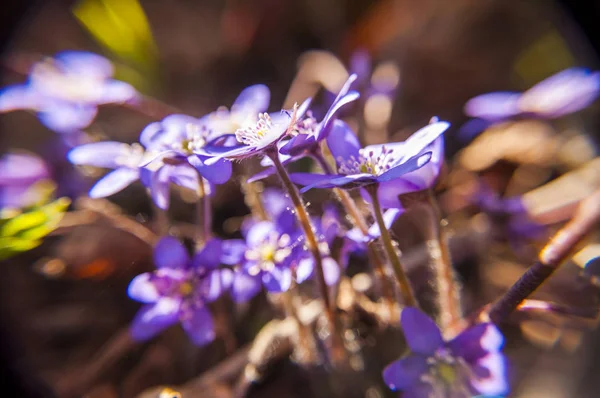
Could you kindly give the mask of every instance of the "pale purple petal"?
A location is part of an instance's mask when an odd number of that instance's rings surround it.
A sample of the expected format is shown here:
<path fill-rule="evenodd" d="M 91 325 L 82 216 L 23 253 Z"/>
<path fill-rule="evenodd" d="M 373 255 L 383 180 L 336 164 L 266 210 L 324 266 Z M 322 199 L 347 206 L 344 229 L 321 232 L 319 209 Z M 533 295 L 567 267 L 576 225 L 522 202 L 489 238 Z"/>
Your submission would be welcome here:
<path fill-rule="evenodd" d="M 77 165 L 84 165 L 107 168 L 115 168 L 119 167 L 118 160 L 121 159 L 126 158 L 131 154 L 131 150 L 130 146 L 121 142 L 106 141 L 102 142 L 99 142 L 81 145 L 70 150 L 67 156 L 70 162 Z"/>
<path fill-rule="evenodd" d="M 317 137 L 317 140 L 321 141 L 327 137 L 331 129 L 331 124 L 333 119 L 338 111 L 344 106 L 356 100 L 361 96 L 357 91 L 352 91 L 340 98 L 335 101 L 324 117 L 324 118 L 320 124 Z M 351 75 L 355 77 L 357 75 Z"/>
<path fill-rule="evenodd" d="M 409 181 L 421 189 L 427 189 L 433 187 L 438 177 L 442 167 L 444 159 L 444 140 L 443 136 L 440 136 L 429 146 L 425 148 L 425 151 L 431 152 L 431 158 L 429 162 L 422 167 L 414 171 L 408 173 L 401 177 L 403 179 Z"/>
<path fill-rule="evenodd" d="M 156 205 L 160 208 L 166 210 L 169 206 L 170 199 L 169 194 L 169 184 L 170 174 L 172 170 L 172 166 L 167 165 L 163 165 L 160 169 L 156 171 L 151 174 L 150 183 L 150 193 L 153 200 Z"/>
<path fill-rule="evenodd" d="M 317 145 L 317 142 L 314 136 L 307 134 L 302 133 L 295 136 L 285 143 L 279 150 L 280 154 L 287 155 L 296 156 L 301 154 L 305 151 Z"/>
<path fill-rule="evenodd" d="M 190 339 L 194 344 L 200 346 L 205 345 L 213 341 L 215 337 L 214 326 L 212 316 L 206 307 L 202 306 L 201 307 L 191 310 L 181 321 L 183 327 Z"/>
<path fill-rule="evenodd" d="M 127 290 L 127 293 L 129 297 L 137 301 L 144 303 L 153 303 L 157 301 L 160 297 L 159 291 L 152 281 L 153 274 L 149 273 L 142 273 L 144 274 L 137 275 L 130 283 Z"/>
<path fill-rule="evenodd" d="M 232 172 L 232 166 L 230 161 L 224 159 L 220 159 L 214 163 L 208 164 L 208 157 L 196 155 L 192 155 L 187 158 L 189 163 L 207 180 L 215 184 L 222 184 L 226 182 L 231 178 Z"/>
<path fill-rule="evenodd" d="M 223 293 L 231 288 L 235 276 L 233 270 L 227 269 L 217 269 L 212 271 L 200 281 L 199 290 L 201 292 L 202 296 L 205 301 L 213 301 L 220 297 Z"/>
<path fill-rule="evenodd" d="M 67 72 L 100 79 L 103 78 L 108 78 L 112 76 L 114 71 L 112 63 L 107 59 L 99 55 L 90 52 L 78 51 L 62 51 L 64 52 L 57 53 L 54 58 L 57 61 L 64 71 L 69 71 Z"/>
<path fill-rule="evenodd" d="M 232 106 L 232 111 L 239 111 L 251 113 L 257 113 L 266 111 L 269 105 L 270 99 L 270 92 L 268 87 L 262 84 L 257 84 L 245 88 L 239 95 Z"/>
<path fill-rule="evenodd" d="M 465 114 L 469 116 L 489 120 L 499 120 L 511 117 L 519 113 L 520 113 L 518 103 L 521 96 L 519 93 L 509 92 L 495 92 L 477 96 L 471 99 L 465 104 L 464 109 Z"/>
<path fill-rule="evenodd" d="M 182 269 L 187 267 L 190 260 L 190 257 L 186 249 L 178 239 L 170 236 L 165 236 L 155 246 L 153 254 L 154 262 L 157 268 Z"/>
<path fill-rule="evenodd" d="M 409 389 L 408 389 L 402 394 L 402 398 L 431 398 L 433 393 L 433 387 L 428 383 L 424 382 L 420 382 L 415 384 Z"/>
<path fill-rule="evenodd" d="M 376 178 L 377 181 L 381 183 L 393 180 L 401 177 L 408 173 L 409 173 L 422 167 L 430 161 L 432 156 L 432 152 L 426 152 L 426 153 L 415 156 L 398 165 L 395 166 L 385 172 Z"/>
<path fill-rule="evenodd" d="M 168 297 L 160 298 L 155 304 L 146 304 L 141 308 L 132 322 L 130 328 L 130 332 L 133 339 L 137 341 L 144 341 L 148 340 L 165 329 L 178 321 L 180 305 L 180 300 Z"/>
<path fill-rule="evenodd" d="M 393 362 L 384 369 L 383 374 L 384 381 L 391 390 L 398 391 L 407 390 L 420 381 L 420 377 L 428 372 L 428 365 L 426 359 L 426 357 L 418 355 L 410 355 L 406 357 Z"/>
<path fill-rule="evenodd" d="M 411 307 L 407 307 L 402 310 L 401 317 L 401 324 L 407 344 L 412 352 L 417 354 L 430 355 L 434 353 L 444 342 L 442 338 L 441 333 L 435 322 L 417 308 Z"/>
<path fill-rule="evenodd" d="M 188 164 L 184 164 L 176 166 L 170 166 L 169 180 L 174 184 L 191 190 L 194 192 L 198 191 L 200 182 L 200 178 L 197 171 L 192 167 Z M 211 194 L 212 190 L 209 185 L 205 181 L 205 193 Z"/>
<path fill-rule="evenodd" d="M 246 145 L 245 145 L 231 149 L 226 147 L 220 148 L 215 147 L 211 150 L 226 150 L 221 153 L 216 154 L 212 157 L 206 160 L 205 164 L 209 165 L 214 164 L 224 159 L 230 158 L 231 159 L 237 159 L 247 157 L 257 152 L 256 148 Z"/>
<path fill-rule="evenodd" d="M 322 182 L 331 180 L 333 176 L 325 174 L 319 174 L 299 172 L 300 173 L 290 173 L 289 175 L 291 180 L 296 184 L 304 186 L 318 184 Z"/>
<path fill-rule="evenodd" d="M 102 85 L 102 93 L 98 100 L 97 104 L 122 103 L 128 101 L 136 97 L 138 94 L 134 87 L 127 83 L 121 81 L 113 80 L 109 80 Z"/>
<path fill-rule="evenodd" d="M 33 90 L 27 85 L 14 85 L 3 88 L 0 92 L 0 113 L 24 109 L 38 109 L 43 100 L 40 95 Z"/>
<path fill-rule="evenodd" d="M 38 116 L 41 123 L 51 130 L 60 133 L 66 133 L 79 130 L 89 126 L 96 116 L 97 112 L 97 108 L 93 106 L 87 106 L 74 103 L 62 102 L 56 102 L 48 103 L 39 111 Z"/>
<path fill-rule="evenodd" d="M 114 194 L 122 190 L 139 179 L 139 172 L 137 169 L 123 168 L 118 168 L 108 173 L 94 184 L 94 185 L 90 190 L 88 194 L 91 198 L 103 198 Z"/>
<path fill-rule="evenodd" d="M 501 353 L 493 352 L 483 358 L 478 362 L 478 366 L 474 369 L 476 377 L 471 379 L 471 385 L 481 394 L 489 396 L 503 395 L 509 393 L 509 387 L 506 375 L 506 359 Z"/>
<path fill-rule="evenodd" d="M 537 84 L 522 95 L 518 103 L 522 112 L 539 114 L 550 117 L 557 117 L 578 111 L 588 106 L 597 98 L 600 93 L 600 72 L 592 73 L 588 70 L 583 68 L 570 68 L 554 75 Z"/>
<path fill-rule="evenodd" d="M 267 221 L 262 221 L 253 225 L 248 231 L 246 238 L 247 244 L 251 247 L 255 247 L 259 245 L 276 229 L 275 225 L 271 222 Z"/>
<path fill-rule="evenodd" d="M 271 272 L 262 274 L 262 278 L 263 284 L 267 291 L 274 293 L 280 293 L 288 290 L 291 285 L 292 279 L 292 273 L 290 269 L 286 268 L 274 268 Z"/>
<path fill-rule="evenodd" d="M 314 270 L 314 257 L 310 256 L 300 260 L 296 269 L 296 282 L 300 284 L 307 280 L 311 277 Z"/>
<path fill-rule="evenodd" d="M 193 267 L 201 267 L 209 269 L 213 269 L 218 267 L 221 263 L 222 254 L 223 254 L 222 247 L 222 243 L 223 243 L 220 239 L 214 238 L 206 242 L 202 249 L 194 255 L 193 262 Z"/>
<path fill-rule="evenodd" d="M 495 325 L 488 323 L 482 323 L 474 326 L 464 331 L 459 335 L 447 344 L 449 349 L 456 355 L 462 357 L 469 363 L 474 363 L 484 356 L 489 352 L 496 352 L 501 349 L 504 340 L 502 335 Z"/>
<path fill-rule="evenodd" d="M 261 291 L 262 287 L 262 283 L 260 275 L 254 276 L 249 275 L 244 272 L 236 272 L 231 289 L 231 295 L 234 301 L 239 302 L 245 302 L 253 298 Z"/>
<path fill-rule="evenodd" d="M 399 196 L 407 193 L 420 191 L 423 188 L 403 178 L 400 178 L 379 184 L 378 191 L 378 196 L 382 209 L 401 209 L 402 205 L 398 197 Z M 370 203 L 371 199 L 368 193 L 361 189 L 361 194 L 364 200 Z"/>
<path fill-rule="evenodd" d="M 0 169 L 2 172 L 0 175 L 0 186 L 13 185 L 29 185 L 40 179 L 48 178 L 50 174 L 47 165 L 40 157 L 25 153 L 8 153 L 0 157 Z"/>
<path fill-rule="evenodd" d="M 450 124 L 446 122 L 434 122 L 420 129 L 409 137 L 405 142 L 405 147 L 402 153 L 402 159 L 408 159 L 420 154 L 435 141 L 449 128 Z"/>
<path fill-rule="evenodd" d="M 148 148 L 152 147 L 159 142 L 162 135 L 163 135 L 164 131 L 162 127 L 161 122 L 155 122 L 151 123 L 144 128 L 140 134 L 139 141 L 144 147 Z"/>
<path fill-rule="evenodd" d="M 247 248 L 245 241 L 241 240 L 226 240 L 222 242 L 222 256 L 220 261 L 224 264 L 231 265 L 236 265 L 240 263 L 244 258 L 244 254 Z"/>
<path fill-rule="evenodd" d="M 397 218 L 403 213 L 404 213 L 404 209 L 398 208 L 391 208 L 385 211 L 383 215 L 385 225 L 388 230 L 390 229 Z M 380 237 L 381 233 L 379 226 L 376 222 L 368 229 L 368 235 L 372 238 L 376 238 Z"/>
<path fill-rule="evenodd" d="M 357 174 L 344 176 L 336 175 L 329 175 L 327 179 L 324 179 L 316 183 L 304 187 L 299 191 L 302 193 L 314 188 L 325 188 L 342 187 L 347 189 L 351 189 L 377 183 L 377 179 L 373 175 L 365 173 Z"/>
<path fill-rule="evenodd" d="M 325 281 L 328 286 L 334 285 L 339 280 L 340 274 L 340 267 L 334 259 L 330 257 L 324 257 L 322 260 L 323 270 Z"/>
<path fill-rule="evenodd" d="M 336 161 L 341 158 L 345 160 L 350 159 L 353 157 L 358 159 L 361 146 L 357 136 L 347 124 L 340 120 L 335 120 L 331 131 L 326 141 L 329 149 Z"/>

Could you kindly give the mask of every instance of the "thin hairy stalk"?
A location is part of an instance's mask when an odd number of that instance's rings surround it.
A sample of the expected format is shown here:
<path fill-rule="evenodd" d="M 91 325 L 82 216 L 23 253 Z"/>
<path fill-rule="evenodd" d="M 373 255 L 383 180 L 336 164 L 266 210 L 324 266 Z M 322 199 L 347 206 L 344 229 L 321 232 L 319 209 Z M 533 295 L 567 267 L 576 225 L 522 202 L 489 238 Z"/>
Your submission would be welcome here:
<path fill-rule="evenodd" d="M 390 235 L 384 221 L 382 211 L 377 193 L 378 187 L 377 183 L 366 187 L 366 189 L 372 200 L 373 213 L 381 231 L 381 238 L 389 260 L 401 289 L 401 294 L 405 305 L 418 307 L 418 303 L 416 299 L 412 288 L 395 249 Z"/>
<path fill-rule="evenodd" d="M 205 180 L 199 175 L 198 193 L 197 211 L 197 223 L 198 227 L 196 239 L 196 246 L 199 247 L 203 246 L 212 236 L 212 211 L 210 197 L 206 191 L 205 186 Z"/>
<path fill-rule="evenodd" d="M 581 202 L 572 219 L 553 236 L 538 255 L 538 259 L 504 295 L 492 305 L 489 311 L 489 319 L 495 323 L 500 323 L 509 315 L 518 308 L 521 303 L 542 285 L 552 274 L 569 256 L 573 251 L 578 243 L 597 225 L 600 219 L 600 189 Z"/>
<path fill-rule="evenodd" d="M 428 191 L 426 200 L 422 203 L 428 214 L 430 221 L 428 231 L 429 235 L 426 244 L 430 259 L 430 263 L 434 272 L 438 309 L 438 322 L 445 336 L 449 338 L 453 337 L 452 334 L 452 328 L 461 324 L 463 316 L 460 300 L 460 287 L 455 277 L 447 239 L 445 225 L 442 223 L 441 212 L 432 191 Z"/>
<path fill-rule="evenodd" d="M 394 296 L 393 287 L 388 282 L 384 266 L 384 262 L 380 256 L 379 252 L 372 246 L 368 244 L 368 254 L 370 263 L 373 267 L 373 272 L 377 281 L 377 285 L 381 290 L 382 297 L 387 300 L 393 300 Z M 339 188 L 334 188 L 333 191 L 340 202 L 351 219 L 352 224 L 358 228 L 364 237 L 368 237 L 368 225 L 365 218 L 348 192 Z M 333 171 L 320 150 L 316 149 L 312 155 L 322 168 L 325 174 L 333 175 Z"/>
<path fill-rule="evenodd" d="M 291 180 L 285 168 L 279 160 L 277 152 L 269 152 L 267 154 L 273 162 L 284 187 L 291 199 L 294 206 L 295 213 L 305 235 L 308 248 L 315 260 L 315 278 L 326 309 L 328 318 L 333 328 L 334 322 L 334 316 L 328 289 L 324 275 L 322 257 L 319 248 L 318 241 L 314 232 L 313 226 L 298 190 Z"/>

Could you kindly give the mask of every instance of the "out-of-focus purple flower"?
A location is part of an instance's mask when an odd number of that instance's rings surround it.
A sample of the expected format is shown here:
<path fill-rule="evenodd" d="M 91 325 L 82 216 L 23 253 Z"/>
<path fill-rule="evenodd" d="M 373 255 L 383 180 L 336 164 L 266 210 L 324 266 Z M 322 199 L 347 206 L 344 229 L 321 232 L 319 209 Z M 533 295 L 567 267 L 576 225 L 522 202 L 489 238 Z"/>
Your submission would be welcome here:
<path fill-rule="evenodd" d="M 96 183 L 89 191 L 89 196 L 93 198 L 99 198 L 109 196 L 120 191 L 140 178 L 141 167 L 154 155 L 145 151 L 141 145 L 137 144 L 128 145 L 124 143 L 111 141 L 105 141 L 103 142 L 91 143 L 78 146 L 70 150 L 67 156 L 70 162 L 76 165 L 83 165 L 114 169 L 99 180 Z"/>
<path fill-rule="evenodd" d="M 295 127 L 290 140 L 283 142 L 279 149 L 280 159 L 284 165 L 295 161 L 306 156 L 312 156 L 320 150 L 320 143 L 327 138 L 333 126 L 337 112 L 343 107 L 359 98 L 359 93 L 355 91 L 350 91 L 350 87 L 356 79 L 356 75 L 350 75 L 350 76 L 336 97 L 320 122 L 318 122 L 308 111 L 305 117 L 298 120 Z M 265 158 L 260 162 L 264 166 L 268 166 L 268 168 L 252 177 L 248 180 L 251 182 L 264 178 L 275 173 L 275 169 L 272 164 L 272 162 L 269 158 Z"/>
<path fill-rule="evenodd" d="M 9 86 L 0 91 L 0 113 L 24 109 L 36 111 L 40 121 L 48 128 L 59 133 L 67 133 L 77 131 L 88 126 L 96 116 L 98 105 L 113 103 L 122 103 L 134 99 L 138 94 L 132 86 L 124 82 L 112 79 L 113 73 L 113 65 L 106 59 L 94 53 L 74 51 L 66 51 L 57 54 L 54 58 L 49 58 L 37 63 L 32 68 L 26 84 Z"/>
<path fill-rule="evenodd" d="M 383 377 L 387 385 L 393 390 L 403 391 L 403 397 L 418 398 L 438 397 L 469 398 L 476 395 L 495 396 L 508 393 L 509 387 L 506 378 L 506 359 L 500 351 L 504 340 L 498 329 L 491 323 L 478 324 L 466 330 L 449 342 L 444 341 L 438 328 L 434 322 L 418 309 L 409 307 L 402 311 L 401 322 L 407 344 L 411 351 L 409 355 L 388 365 L 383 372 Z"/>
<path fill-rule="evenodd" d="M 593 72 L 584 68 L 571 68 L 560 72 L 542 81 L 523 93 L 507 92 L 498 92 L 480 95 L 471 99 L 465 104 L 464 111 L 469 116 L 483 119 L 494 122 L 521 115 L 532 117 L 551 118 L 557 118 L 580 110 L 590 105 L 600 94 L 600 72 Z"/>
<path fill-rule="evenodd" d="M 235 136 L 238 142 L 243 144 L 232 148 L 226 147 L 216 147 L 212 146 L 207 152 L 214 156 L 206 162 L 212 164 L 226 158 L 232 160 L 242 159 L 266 153 L 268 150 L 277 151 L 281 140 L 292 133 L 296 127 L 297 121 L 302 119 L 309 106 L 311 100 L 309 97 L 299 108 L 296 104 L 291 111 L 283 111 L 271 114 L 265 113 L 259 113 L 257 121 L 253 125 L 248 125 L 239 129 L 235 132 Z"/>
<path fill-rule="evenodd" d="M 361 148 L 356 135 L 345 123 L 336 120 L 327 140 L 330 151 L 336 160 L 338 175 L 324 175 L 304 173 L 295 173 L 290 176 L 295 183 L 306 186 L 300 192 L 315 188 L 327 188 L 338 187 L 348 189 L 360 188 L 375 184 L 379 185 L 378 194 L 383 208 L 401 208 L 398 195 L 430 188 L 438 176 L 443 160 L 443 133 L 449 127 L 449 123 L 435 121 L 415 133 L 404 142 L 368 146 Z"/>
<path fill-rule="evenodd" d="M 36 182 L 50 178 L 50 173 L 48 167 L 42 159 L 35 155 L 23 153 L 8 153 L 0 158 L 0 209 L 9 208 L 20 208 L 29 206 L 35 203 L 41 199 L 39 193 L 33 187 Z"/>
<path fill-rule="evenodd" d="M 222 159 L 210 164 L 206 161 L 211 157 L 204 152 L 205 146 L 212 140 L 217 139 L 221 134 L 210 129 L 198 119 L 185 115 L 171 115 L 161 121 L 150 124 L 142 132 L 140 136 L 140 143 L 156 154 L 143 171 L 144 182 L 149 186 L 152 198 L 157 206 L 164 209 L 168 208 L 169 202 L 168 188 L 170 182 L 190 188 L 197 192 L 200 182 L 199 174 L 211 184 L 223 184 L 230 179 L 232 172 L 232 166 L 229 161 Z"/>
<path fill-rule="evenodd" d="M 165 237 L 158 242 L 154 250 L 154 259 L 157 269 L 156 271 L 139 275 L 132 280 L 128 288 L 128 295 L 135 300 L 145 304 L 140 310 L 133 321 L 130 330 L 134 339 L 140 341 L 147 340 L 179 321 L 194 344 L 203 345 L 211 342 L 215 336 L 212 317 L 206 305 L 217 298 L 231 283 L 231 270 L 219 268 L 222 249 L 220 240 L 211 240 L 191 259 L 183 245 L 174 237 Z"/>

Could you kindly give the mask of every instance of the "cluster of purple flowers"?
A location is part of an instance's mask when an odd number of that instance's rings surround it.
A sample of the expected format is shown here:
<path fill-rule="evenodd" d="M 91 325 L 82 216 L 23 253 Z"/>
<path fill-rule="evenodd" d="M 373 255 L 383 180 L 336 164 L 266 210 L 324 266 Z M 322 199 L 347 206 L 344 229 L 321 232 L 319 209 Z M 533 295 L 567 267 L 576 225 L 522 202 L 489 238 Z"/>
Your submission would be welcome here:
<path fill-rule="evenodd" d="M 146 340 L 179 321 L 195 345 L 205 345 L 216 337 L 209 305 L 226 292 L 237 302 L 247 301 L 263 290 L 272 293 L 281 293 L 309 279 L 319 266 L 325 285 L 335 285 L 347 264 L 349 251 L 366 249 L 367 243 L 382 236 L 381 225 L 389 228 L 402 210 L 400 195 L 431 189 L 439 175 L 444 159 L 444 134 L 451 125 L 435 118 L 405 141 L 363 147 L 352 128 L 337 117 L 340 110 L 351 105 L 361 96 L 355 90 L 357 75 L 351 74 L 320 120 L 313 115 L 310 98 L 288 110 L 268 113 L 270 93 L 266 86 L 258 84 L 244 89 L 229 109 L 222 107 L 200 118 L 178 114 L 171 115 L 144 128 L 137 143 L 129 144 L 111 141 L 87 143 L 71 149 L 67 157 L 73 164 L 112 169 L 91 188 L 89 195 L 94 198 L 110 196 L 138 180 L 147 188 L 158 208 L 168 209 L 171 183 L 193 190 L 202 198 L 232 178 L 232 161 L 260 156 L 265 169 L 249 179 L 255 181 L 275 173 L 302 187 L 301 194 L 313 188 L 359 190 L 366 202 L 372 202 L 378 223 L 364 229 L 348 228 L 332 208 L 325 205 L 322 217 L 302 220 L 293 212 L 300 199 L 294 202 L 284 193 L 266 189 L 262 196 L 266 217 L 251 219 L 242 226 L 243 239 L 208 239 L 192 257 L 185 246 L 173 237 L 163 237 L 154 248 L 155 271 L 138 275 L 129 285 L 128 296 L 144 304 L 132 324 L 131 333 L 137 340 Z M 401 322 L 411 355 L 391 364 L 384 372 L 384 379 L 391 389 L 404 391 L 404 397 L 468 397 L 474 394 L 494 395 L 507 393 L 505 360 L 500 351 L 504 339 L 493 324 L 478 324 L 466 330 L 449 342 L 444 341 L 436 324 L 416 308 L 407 307 L 402 310 Z M 27 84 L 9 87 L 0 92 L 0 113 L 17 109 L 29 109 L 37 112 L 42 123 L 58 132 L 73 132 L 89 126 L 101 104 L 134 101 L 138 94 L 129 84 L 112 79 L 113 67 L 106 59 L 90 53 L 66 52 L 34 65 Z M 598 76 L 581 69 L 571 69 L 553 77 L 524 93 L 494 93 L 474 98 L 466 106 L 467 114 L 494 122 L 519 115 L 558 116 L 580 109 L 595 99 L 600 87 Z M 285 167 L 304 157 L 314 158 L 323 173 L 287 173 Z M 337 238 L 344 241 L 342 252 L 335 255 L 329 251 Z M 549 90 L 561 91 L 547 102 L 541 101 Z M 311 229 L 316 237 L 316 249 L 309 238 Z M 44 173 L 32 171 L 33 178 Z M 487 207 L 495 205 L 488 200 Z"/>

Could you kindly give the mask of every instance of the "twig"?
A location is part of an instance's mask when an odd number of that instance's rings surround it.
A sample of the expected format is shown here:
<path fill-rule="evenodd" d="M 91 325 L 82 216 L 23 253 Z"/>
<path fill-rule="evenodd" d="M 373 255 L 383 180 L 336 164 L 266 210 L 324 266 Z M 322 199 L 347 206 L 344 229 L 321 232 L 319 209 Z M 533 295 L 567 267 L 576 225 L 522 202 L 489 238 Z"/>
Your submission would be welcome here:
<path fill-rule="evenodd" d="M 571 221 L 570 221 L 553 236 L 539 254 L 538 259 L 509 290 L 509 291 L 491 306 L 489 313 L 490 320 L 495 323 L 501 322 L 512 312 L 543 283 L 547 280 L 550 276 L 572 252 L 577 244 L 581 241 L 600 220 L 600 189 L 581 202 Z"/>

